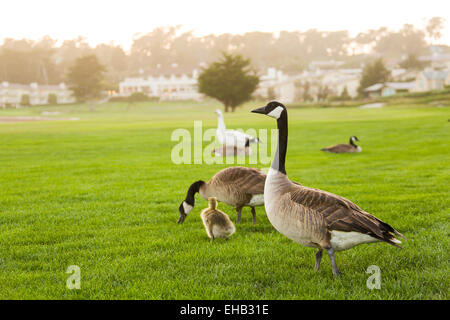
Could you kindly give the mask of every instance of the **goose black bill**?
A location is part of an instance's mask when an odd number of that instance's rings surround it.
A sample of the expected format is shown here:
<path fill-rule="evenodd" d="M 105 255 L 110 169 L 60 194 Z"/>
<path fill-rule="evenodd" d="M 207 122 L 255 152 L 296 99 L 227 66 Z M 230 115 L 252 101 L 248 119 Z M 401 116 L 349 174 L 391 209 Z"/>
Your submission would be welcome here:
<path fill-rule="evenodd" d="M 256 113 L 265 114 L 266 112 L 266 106 L 260 108 L 258 108 L 251 111 L 252 113 Z"/>

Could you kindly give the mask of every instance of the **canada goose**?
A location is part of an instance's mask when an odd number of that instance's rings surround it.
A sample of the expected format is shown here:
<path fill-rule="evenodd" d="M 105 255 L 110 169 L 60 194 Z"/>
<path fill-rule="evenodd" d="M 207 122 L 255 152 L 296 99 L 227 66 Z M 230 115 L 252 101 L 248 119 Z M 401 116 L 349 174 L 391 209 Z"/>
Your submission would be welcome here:
<path fill-rule="evenodd" d="M 323 249 L 327 251 L 332 264 L 333 273 L 336 277 L 340 272 L 336 264 L 334 252 L 349 249 L 359 244 L 383 241 L 398 247 L 401 242 L 393 236 L 405 237 L 386 223 L 359 208 L 356 204 L 340 196 L 324 191 L 303 186 L 290 181 L 286 174 L 285 164 L 288 136 L 288 123 L 287 110 L 281 103 L 274 101 L 261 108 L 253 110 L 252 112 L 264 114 L 276 119 L 279 132 L 277 150 L 265 182 L 264 195 L 265 208 L 269 220 L 274 227 L 281 233 L 292 240 L 306 246 L 318 248 L 316 258 L 315 271 L 319 269 Z"/>
<path fill-rule="evenodd" d="M 360 140 L 355 136 L 351 136 L 353 137 L 350 137 L 349 144 L 339 144 L 320 149 L 322 151 L 334 153 L 349 153 L 360 152 L 362 151 L 361 147 L 356 145 L 355 142 Z"/>
<path fill-rule="evenodd" d="M 217 209 L 217 198 L 213 197 L 208 198 L 209 206 L 201 212 L 201 217 L 206 230 L 207 235 L 212 241 L 216 238 L 227 238 L 231 236 L 236 230 L 234 225 L 227 214 Z"/>
<path fill-rule="evenodd" d="M 222 112 L 217 108 L 215 111 L 218 117 L 218 127 L 216 131 L 216 135 L 218 140 L 222 145 L 233 146 L 238 146 L 243 147 L 247 139 L 249 140 L 249 144 L 258 142 L 260 141 L 256 138 L 239 131 L 235 130 L 226 129 Z"/>
<path fill-rule="evenodd" d="M 186 198 L 182 202 L 179 208 L 180 215 L 177 223 L 183 223 L 186 217 L 195 205 L 195 195 L 197 192 L 205 199 L 211 197 L 215 197 L 220 201 L 236 208 L 237 216 L 237 224 L 241 219 L 241 214 L 243 206 L 250 206 L 253 218 L 253 224 L 256 224 L 256 214 L 255 207 L 264 205 L 264 184 L 266 176 L 263 172 L 257 169 L 236 166 L 224 169 L 218 172 L 211 178 L 209 182 L 205 182 L 201 180 L 195 182 L 189 187 Z"/>
<path fill-rule="evenodd" d="M 233 146 L 223 145 L 222 147 L 213 149 L 211 152 L 217 156 L 247 156 L 251 155 L 250 140 L 246 138 L 245 146 L 243 147 Z"/>

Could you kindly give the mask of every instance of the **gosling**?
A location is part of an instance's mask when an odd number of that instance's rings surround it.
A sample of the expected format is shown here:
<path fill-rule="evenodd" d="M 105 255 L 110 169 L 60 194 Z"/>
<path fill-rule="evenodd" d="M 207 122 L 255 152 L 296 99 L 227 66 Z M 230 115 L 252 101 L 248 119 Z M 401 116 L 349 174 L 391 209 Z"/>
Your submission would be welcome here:
<path fill-rule="evenodd" d="M 201 217 L 206 230 L 207 235 L 212 241 L 216 238 L 223 238 L 228 239 L 235 231 L 235 227 L 227 214 L 217 209 L 217 200 L 214 196 L 208 199 L 209 207 L 204 209 L 201 214 Z"/>

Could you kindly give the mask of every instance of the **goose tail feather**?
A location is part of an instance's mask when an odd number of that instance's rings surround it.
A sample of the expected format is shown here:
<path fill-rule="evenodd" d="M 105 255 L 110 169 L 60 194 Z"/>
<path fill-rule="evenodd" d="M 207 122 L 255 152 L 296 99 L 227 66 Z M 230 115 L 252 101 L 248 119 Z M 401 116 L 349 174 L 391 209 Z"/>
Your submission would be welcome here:
<path fill-rule="evenodd" d="M 405 240 L 407 240 L 407 238 L 402 234 L 396 230 L 394 228 L 394 234 L 399 237 L 400 237 Z"/>
<path fill-rule="evenodd" d="M 401 249 L 403 248 L 403 247 L 399 245 L 403 243 L 402 242 L 394 237 L 392 235 L 392 237 L 388 239 L 384 239 L 385 242 L 394 246 Z"/>

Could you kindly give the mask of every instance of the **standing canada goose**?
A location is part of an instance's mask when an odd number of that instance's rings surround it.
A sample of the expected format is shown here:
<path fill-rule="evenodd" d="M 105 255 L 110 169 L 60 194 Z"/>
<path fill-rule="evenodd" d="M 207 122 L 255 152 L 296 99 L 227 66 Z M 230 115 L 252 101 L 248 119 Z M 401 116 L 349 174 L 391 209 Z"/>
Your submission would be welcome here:
<path fill-rule="evenodd" d="M 245 146 L 243 147 L 233 146 L 223 145 L 222 147 L 213 149 L 211 152 L 217 156 L 247 156 L 251 155 L 250 140 L 246 138 Z"/>
<path fill-rule="evenodd" d="M 393 236 L 405 237 L 386 223 L 359 208 L 356 204 L 340 196 L 324 191 L 303 186 L 290 181 L 286 174 L 285 164 L 288 136 L 288 123 L 287 110 L 280 102 L 272 101 L 264 107 L 251 111 L 255 113 L 264 114 L 276 119 L 279 132 L 277 150 L 265 183 L 264 196 L 265 207 L 268 218 L 272 225 L 281 233 L 292 240 L 306 246 L 317 248 L 315 271 L 319 269 L 322 256 L 322 250 L 326 250 L 330 258 L 334 276 L 340 275 L 335 258 L 335 251 L 339 251 L 349 249 L 359 244 L 383 241 L 398 247 L 401 242 Z"/>
<path fill-rule="evenodd" d="M 183 223 L 186 217 L 195 205 L 195 195 L 197 192 L 205 199 L 212 197 L 216 197 L 218 201 L 224 202 L 228 205 L 235 207 L 237 214 L 237 224 L 241 219 L 241 214 L 243 206 L 250 206 L 253 218 L 253 224 L 256 224 L 256 214 L 255 207 L 264 205 L 264 186 L 266 175 L 259 169 L 242 167 L 237 166 L 224 169 L 218 172 L 211 178 L 209 182 L 205 182 L 201 180 L 194 182 L 189 188 L 185 199 L 179 207 L 180 216 L 177 223 Z"/>
<path fill-rule="evenodd" d="M 361 147 L 356 145 L 355 142 L 360 140 L 355 136 L 351 136 L 353 137 L 350 137 L 349 144 L 339 144 L 320 149 L 322 151 L 334 153 L 349 153 L 360 152 L 362 151 Z"/>
<path fill-rule="evenodd" d="M 260 141 L 256 138 L 239 131 L 235 130 L 226 129 L 222 112 L 218 108 L 215 111 L 218 117 L 218 127 L 216 131 L 216 135 L 218 140 L 222 145 L 226 145 L 230 147 L 235 146 L 243 147 L 247 139 L 250 144 L 259 142 Z"/>
<path fill-rule="evenodd" d="M 207 235 L 212 241 L 216 238 L 224 238 L 228 239 L 236 230 L 234 225 L 227 214 L 217 209 L 217 200 L 214 196 L 208 199 L 209 207 L 205 209 L 201 212 L 201 217 L 206 230 Z"/>

